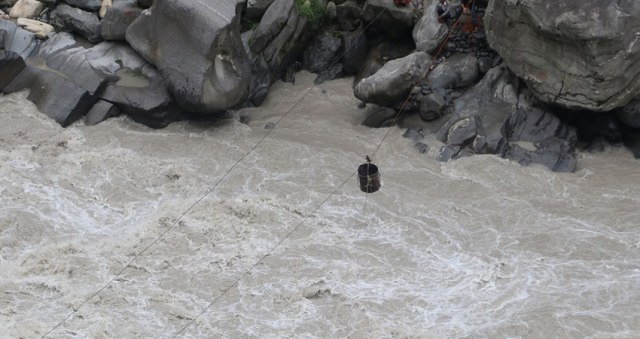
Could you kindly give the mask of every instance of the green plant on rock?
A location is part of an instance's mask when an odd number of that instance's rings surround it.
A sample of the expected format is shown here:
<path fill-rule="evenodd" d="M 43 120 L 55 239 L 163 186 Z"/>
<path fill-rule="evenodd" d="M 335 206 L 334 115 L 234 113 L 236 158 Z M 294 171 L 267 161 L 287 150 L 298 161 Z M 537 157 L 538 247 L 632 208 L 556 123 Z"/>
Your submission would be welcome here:
<path fill-rule="evenodd" d="M 303 17 L 307 18 L 312 26 L 317 27 L 322 23 L 326 15 L 326 10 L 324 4 L 319 0 L 294 0 L 294 4 L 299 12 Z"/>

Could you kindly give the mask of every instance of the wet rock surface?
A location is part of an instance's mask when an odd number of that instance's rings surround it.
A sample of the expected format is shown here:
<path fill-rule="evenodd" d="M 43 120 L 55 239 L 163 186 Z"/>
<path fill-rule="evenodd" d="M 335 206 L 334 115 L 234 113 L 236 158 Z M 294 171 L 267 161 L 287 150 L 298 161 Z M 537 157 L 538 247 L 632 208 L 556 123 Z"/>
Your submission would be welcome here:
<path fill-rule="evenodd" d="M 215 114 L 220 113 L 240 103 L 246 98 L 251 77 L 250 65 L 237 28 L 236 21 L 244 3 L 235 0 L 221 3 L 215 9 L 203 2 L 185 1 L 155 0 L 152 9 L 144 12 L 127 29 L 126 40 L 136 51 L 159 70 L 180 107 L 188 111 Z M 175 29 L 178 27 L 189 27 L 189 30 Z"/>
<path fill-rule="evenodd" d="M 531 0 L 507 0 L 503 1 L 490 1 L 485 18 L 488 39 L 492 47 L 499 52 L 511 70 L 525 81 L 528 86 L 541 101 L 575 109 L 584 109 L 596 111 L 609 111 L 623 106 L 640 94 L 640 68 L 636 67 L 640 59 L 640 47 L 636 33 L 640 31 L 640 5 L 637 1 L 607 2 L 596 0 L 558 0 L 552 5 L 546 2 Z"/>

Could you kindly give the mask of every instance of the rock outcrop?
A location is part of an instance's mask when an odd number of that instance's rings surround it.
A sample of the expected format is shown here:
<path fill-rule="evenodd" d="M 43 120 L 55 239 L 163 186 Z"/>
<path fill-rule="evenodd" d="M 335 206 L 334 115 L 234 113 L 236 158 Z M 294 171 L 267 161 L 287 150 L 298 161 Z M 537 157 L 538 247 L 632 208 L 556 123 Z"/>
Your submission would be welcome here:
<path fill-rule="evenodd" d="M 127 29 L 126 39 L 133 48 L 148 61 L 157 67 L 179 105 L 186 110 L 206 114 L 220 113 L 240 103 L 246 98 L 251 78 L 250 65 L 239 32 L 239 17 L 243 4 L 242 0 L 231 0 L 216 2 L 181 0 L 155 0 L 151 8 L 144 11 Z"/>
<path fill-rule="evenodd" d="M 374 74 L 362 80 L 355 86 L 354 93 L 356 97 L 365 102 L 372 103 L 383 106 L 392 107 L 404 100 L 415 85 L 424 78 L 427 73 L 427 69 L 431 59 L 429 55 L 423 52 L 415 52 L 405 57 L 389 61 L 379 70 Z"/>
<path fill-rule="evenodd" d="M 275 0 L 268 8 L 249 40 L 249 46 L 252 62 L 252 72 L 253 76 L 249 98 L 249 102 L 253 105 L 259 105 L 267 95 L 269 87 L 278 77 L 304 50 L 306 43 L 310 37 L 310 24 L 307 18 L 301 15 L 293 0 Z"/>
<path fill-rule="evenodd" d="M 102 40 L 100 22 L 98 16 L 94 13 L 86 11 L 63 4 L 56 7 L 51 14 L 51 19 L 53 26 L 62 31 L 70 31 L 78 34 L 84 37 L 91 43 L 97 43 Z"/>
<path fill-rule="evenodd" d="M 608 111 L 624 105 L 640 94 L 640 1 L 558 0 L 552 2 L 535 0 L 491 0 L 485 16 L 487 36 L 492 48 L 498 52 L 512 71 L 526 82 L 528 86 L 540 100 L 573 109 L 584 109 L 596 111 Z"/>
<path fill-rule="evenodd" d="M 576 159 L 573 154 L 577 140 L 576 131 L 563 123 L 551 113 L 532 107 L 525 94 L 518 91 L 518 80 L 504 67 L 496 67 L 488 72 L 482 80 L 455 102 L 455 113 L 451 115 L 437 133 L 437 138 L 447 144 L 441 151 L 440 160 L 446 160 L 472 154 L 496 154 L 524 165 L 534 163 L 543 164 L 553 171 L 564 172 L 575 171 Z"/>

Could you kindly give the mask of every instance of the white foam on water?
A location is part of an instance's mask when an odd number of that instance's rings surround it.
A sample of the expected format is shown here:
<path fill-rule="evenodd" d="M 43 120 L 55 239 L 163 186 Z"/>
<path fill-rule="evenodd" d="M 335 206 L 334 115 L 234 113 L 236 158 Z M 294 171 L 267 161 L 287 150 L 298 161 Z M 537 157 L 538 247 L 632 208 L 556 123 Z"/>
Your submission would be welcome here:
<path fill-rule="evenodd" d="M 23 92 L 0 97 L 0 113 L 6 121 L 0 128 L 0 272 L 0 335 L 4 337 L 40 337 L 119 273 L 132 259 L 137 258 L 122 274 L 53 332 L 50 337 L 171 337 L 189 323 L 183 337 L 421 337 L 637 337 L 640 320 L 637 306 L 640 301 L 640 255 L 638 163 L 627 150 L 614 146 L 603 153 L 580 154 L 577 173 L 560 175 L 538 166 L 524 167 L 494 156 L 475 156 L 438 164 L 432 155 L 419 154 L 399 129 L 370 129 L 359 125 L 366 117 L 353 97 L 350 78 L 312 87 L 313 74 L 299 73 L 296 85 L 277 83 L 262 106 L 235 112 L 234 116 L 249 116 L 248 125 L 231 118 L 212 123 L 180 122 L 161 130 L 152 130 L 121 117 L 87 128 L 80 121 L 64 130 L 36 110 Z M 355 176 L 339 187 L 374 150 L 388 131 L 389 135 L 374 159 L 382 174 L 382 189 L 367 196 L 360 191 Z M 276 121 L 301 99 L 300 104 L 207 196 L 214 184 L 269 131 L 263 126 Z M 335 190 L 336 194 L 317 210 L 318 205 Z"/>

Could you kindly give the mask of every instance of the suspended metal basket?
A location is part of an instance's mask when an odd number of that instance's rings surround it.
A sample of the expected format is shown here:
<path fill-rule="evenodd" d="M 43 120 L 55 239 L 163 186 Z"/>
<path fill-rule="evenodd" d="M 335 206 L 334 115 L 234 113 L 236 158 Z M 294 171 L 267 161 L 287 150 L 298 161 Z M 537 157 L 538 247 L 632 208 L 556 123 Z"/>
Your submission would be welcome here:
<path fill-rule="evenodd" d="M 361 190 L 366 193 L 373 193 L 379 190 L 381 186 L 381 179 L 379 171 L 377 166 L 369 162 L 359 165 L 358 172 L 358 179 Z"/>

